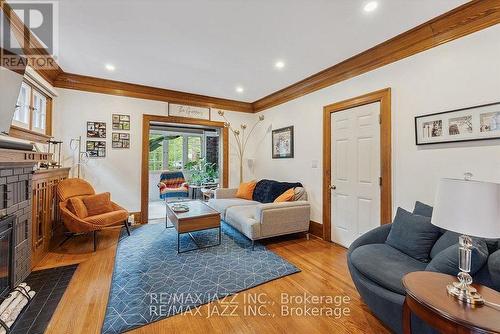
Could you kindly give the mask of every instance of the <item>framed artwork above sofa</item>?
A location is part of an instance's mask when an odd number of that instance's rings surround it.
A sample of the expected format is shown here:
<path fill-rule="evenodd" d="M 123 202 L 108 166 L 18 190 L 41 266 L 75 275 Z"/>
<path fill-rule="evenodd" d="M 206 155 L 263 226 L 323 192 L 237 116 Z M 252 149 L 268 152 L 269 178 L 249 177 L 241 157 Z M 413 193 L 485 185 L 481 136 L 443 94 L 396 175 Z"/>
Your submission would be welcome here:
<path fill-rule="evenodd" d="M 281 128 L 272 131 L 272 159 L 289 158 L 294 158 L 294 129 L 293 125 L 288 127 Z"/>

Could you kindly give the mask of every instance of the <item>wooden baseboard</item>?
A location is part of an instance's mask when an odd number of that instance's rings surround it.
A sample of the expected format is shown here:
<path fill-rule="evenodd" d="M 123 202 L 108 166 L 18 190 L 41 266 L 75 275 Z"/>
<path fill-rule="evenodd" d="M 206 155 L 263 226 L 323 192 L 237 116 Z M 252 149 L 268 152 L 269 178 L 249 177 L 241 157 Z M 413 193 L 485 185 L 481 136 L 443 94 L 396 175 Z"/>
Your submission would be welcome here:
<path fill-rule="evenodd" d="M 323 225 L 319 223 L 314 221 L 310 221 L 309 232 L 309 233 L 322 239 L 323 239 Z"/>

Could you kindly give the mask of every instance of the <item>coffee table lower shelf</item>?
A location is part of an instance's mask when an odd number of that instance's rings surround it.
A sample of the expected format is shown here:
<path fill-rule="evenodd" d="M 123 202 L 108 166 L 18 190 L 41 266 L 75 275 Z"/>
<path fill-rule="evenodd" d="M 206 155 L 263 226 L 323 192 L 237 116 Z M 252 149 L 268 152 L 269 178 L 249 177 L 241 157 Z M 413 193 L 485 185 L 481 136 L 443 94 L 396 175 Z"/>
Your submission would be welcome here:
<path fill-rule="evenodd" d="M 192 251 L 197 250 L 219 246 L 221 245 L 221 228 L 219 225 L 218 230 L 218 242 L 215 244 L 213 244 L 205 246 L 200 246 L 200 245 L 193 236 L 191 232 L 196 232 L 201 231 L 215 229 L 213 228 L 201 229 L 199 230 L 181 233 L 177 232 L 177 252 L 178 254 Z M 180 236 L 183 234 L 188 234 L 193 241 L 196 245 L 198 247 L 190 249 L 186 250 L 180 250 Z"/>

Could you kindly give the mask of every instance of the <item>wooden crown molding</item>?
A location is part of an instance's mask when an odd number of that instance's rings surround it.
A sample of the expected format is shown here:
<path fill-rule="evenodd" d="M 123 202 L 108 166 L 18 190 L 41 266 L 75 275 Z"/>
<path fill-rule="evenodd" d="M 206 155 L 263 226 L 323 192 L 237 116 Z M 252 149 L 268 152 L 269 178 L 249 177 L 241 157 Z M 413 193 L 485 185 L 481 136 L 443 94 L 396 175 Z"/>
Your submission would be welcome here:
<path fill-rule="evenodd" d="M 54 83 L 55 87 L 79 90 L 91 92 L 108 94 L 161 101 L 196 106 L 217 108 L 234 111 L 253 113 L 253 111 L 251 103 L 213 97 L 183 92 L 123 82 L 80 75 L 68 73 L 65 72 L 58 75 Z"/>
<path fill-rule="evenodd" d="M 287 87 L 251 103 L 213 97 L 104 79 L 68 73 L 64 72 L 52 57 L 47 53 L 40 55 L 33 54 L 33 49 L 44 50 L 39 41 L 15 14 L 9 10 L 10 6 L 4 0 L 0 0 L 1 8 L 5 13 L 17 37 L 25 41 L 25 45 L 30 45 L 26 52 L 30 61 L 35 61 L 40 58 L 49 59 L 53 66 L 41 67 L 34 67 L 43 78 L 56 87 L 108 94 L 199 106 L 216 108 L 244 112 L 259 112 L 308 94 L 424 51 L 500 23 L 500 0 L 473 0 L 427 22 L 348 59 Z"/>
<path fill-rule="evenodd" d="M 9 4 L 4 0 L 0 0 L 0 9 L 4 14 L 6 19 L 9 23 L 12 31 L 18 41 L 22 41 L 24 55 L 25 55 L 31 67 L 37 71 L 45 80 L 52 84 L 54 83 L 56 77 L 63 72 L 53 57 L 42 44 L 39 40 L 14 12 Z"/>
<path fill-rule="evenodd" d="M 254 112 L 259 112 L 300 97 L 318 90 L 362 74 L 421 52 L 500 23 L 500 0 L 473 0 L 427 22 L 329 68 L 256 101 L 252 103 Z"/>

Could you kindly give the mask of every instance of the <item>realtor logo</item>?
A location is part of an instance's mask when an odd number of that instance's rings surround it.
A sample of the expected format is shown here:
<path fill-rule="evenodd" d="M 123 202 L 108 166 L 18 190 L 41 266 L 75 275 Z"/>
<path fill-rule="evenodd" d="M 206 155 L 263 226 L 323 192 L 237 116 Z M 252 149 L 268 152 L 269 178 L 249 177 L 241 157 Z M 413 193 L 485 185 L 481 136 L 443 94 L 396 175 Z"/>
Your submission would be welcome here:
<path fill-rule="evenodd" d="M 58 1 L 37 1 L 11 0 L 7 5 L 2 1 L 1 21 L 0 30 L 0 44 L 2 48 L 12 53 L 33 57 L 34 59 L 30 59 L 30 66 L 36 68 L 52 66 L 53 60 L 57 58 L 58 50 Z"/>

